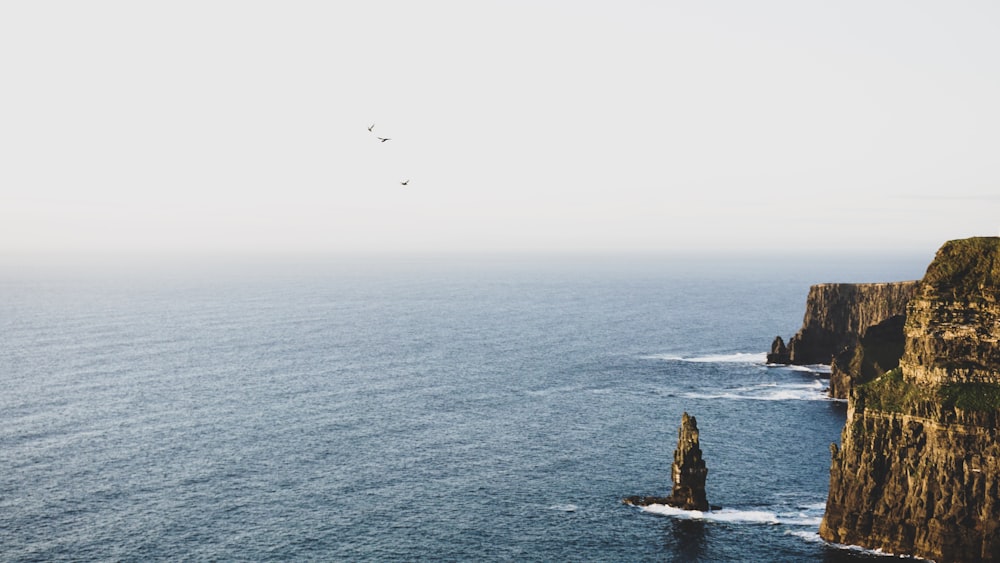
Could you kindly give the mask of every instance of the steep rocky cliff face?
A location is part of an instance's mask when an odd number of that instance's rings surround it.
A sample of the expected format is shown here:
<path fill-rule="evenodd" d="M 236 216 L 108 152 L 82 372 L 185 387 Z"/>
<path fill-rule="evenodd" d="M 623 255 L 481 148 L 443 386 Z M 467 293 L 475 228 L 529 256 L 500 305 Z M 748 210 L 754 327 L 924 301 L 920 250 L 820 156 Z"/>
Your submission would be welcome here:
<path fill-rule="evenodd" d="M 940 561 L 1000 561 L 1000 494 L 997 477 L 1000 466 L 1000 445 L 995 437 L 996 426 L 965 425 L 955 421 L 943 422 L 924 417 L 865 408 L 851 413 L 840 449 L 834 448 L 827 510 L 819 532 L 823 538 L 837 543 L 877 548 L 891 553 L 916 555 Z"/>
<path fill-rule="evenodd" d="M 789 342 L 788 347 L 791 364 L 805 364 L 830 363 L 834 355 L 857 342 L 868 327 L 876 325 L 893 316 L 905 314 L 907 304 L 918 286 L 916 281 L 853 284 L 847 283 L 818 284 L 811 287 L 807 298 L 806 309 L 802 327 Z"/>
<path fill-rule="evenodd" d="M 910 303 L 904 327 L 904 350 L 899 367 L 851 389 L 846 423 L 839 448 L 833 447 L 829 496 L 820 534 L 826 540 L 930 558 L 940 561 L 973 562 L 1000 560 L 1000 348 L 997 343 L 1000 338 L 1000 238 L 976 238 L 946 243 L 936 256 Z"/>
<path fill-rule="evenodd" d="M 1000 382 L 1000 283 L 1000 239 L 991 236 L 946 243 L 930 266 L 909 310 L 909 319 L 905 327 L 906 341 L 902 362 L 904 377 L 915 383 L 938 383 L 982 381 Z"/>

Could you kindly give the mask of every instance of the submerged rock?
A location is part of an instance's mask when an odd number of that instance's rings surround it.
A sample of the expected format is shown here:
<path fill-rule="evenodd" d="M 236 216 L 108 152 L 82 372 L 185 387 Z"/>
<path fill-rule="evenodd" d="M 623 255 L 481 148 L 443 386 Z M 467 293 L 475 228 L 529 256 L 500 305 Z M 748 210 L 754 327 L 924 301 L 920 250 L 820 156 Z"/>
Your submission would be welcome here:
<path fill-rule="evenodd" d="M 705 488 L 708 471 L 701 452 L 696 418 L 684 412 L 678 434 L 678 442 L 671 469 L 672 487 L 671 495 L 667 497 L 647 496 L 631 496 L 624 499 L 624 503 L 639 506 L 647 506 L 653 504 L 663 504 L 687 510 L 701 510 L 718 509 L 719 507 L 708 505 Z"/>

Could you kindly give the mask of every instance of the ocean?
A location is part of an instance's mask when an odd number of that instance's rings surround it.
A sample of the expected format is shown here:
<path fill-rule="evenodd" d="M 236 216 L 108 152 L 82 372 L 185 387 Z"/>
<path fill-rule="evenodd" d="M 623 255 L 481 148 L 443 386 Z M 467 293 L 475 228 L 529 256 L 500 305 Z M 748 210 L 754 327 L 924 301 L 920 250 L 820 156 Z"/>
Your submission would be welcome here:
<path fill-rule="evenodd" d="M 839 441 L 846 405 L 826 398 L 827 368 L 765 366 L 764 355 L 775 335 L 791 336 L 801 324 L 809 284 L 832 281 L 888 281 L 919 278 L 931 257 L 896 260 L 765 262 L 629 258 L 333 259 L 312 263 L 121 273 L 3 272 L 0 281 L 0 561 L 142 561 L 155 560 L 272 561 L 858 561 L 888 557 L 822 542 L 817 534 L 828 487 L 830 443 Z M 696 416 L 708 473 L 707 497 L 722 510 L 703 513 L 622 505 L 623 496 L 669 494 L 672 456 L 683 412 Z"/>

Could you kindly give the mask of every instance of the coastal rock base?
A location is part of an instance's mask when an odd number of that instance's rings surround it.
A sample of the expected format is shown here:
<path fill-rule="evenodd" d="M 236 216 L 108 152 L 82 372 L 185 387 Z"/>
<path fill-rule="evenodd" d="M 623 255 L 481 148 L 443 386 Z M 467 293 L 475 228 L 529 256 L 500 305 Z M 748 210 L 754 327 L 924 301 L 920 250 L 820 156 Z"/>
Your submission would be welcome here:
<path fill-rule="evenodd" d="M 723 507 L 716 505 L 708 505 L 708 509 L 698 508 L 694 508 L 687 505 L 687 499 L 678 499 L 674 497 L 642 496 L 631 496 L 625 498 L 622 502 L 629 505 L 641 507 L 653 505 L 665 505 L 686 510 L 721 510 Z"/>
<path fill-rule="evenodd" d="M 996 425 L 978 426 L 975 419 L 946 423 L 924 417 L 869 409 L 851 413 L 841 448 L 832 447 L 831 483 L 826 513 L 820 529 L 820 536 L 831 542 L 881 549 L 891 553 L 907 553 L 940 561 L 973 562 L 1000 561 L 1000 445 L 996 440 Z"/>

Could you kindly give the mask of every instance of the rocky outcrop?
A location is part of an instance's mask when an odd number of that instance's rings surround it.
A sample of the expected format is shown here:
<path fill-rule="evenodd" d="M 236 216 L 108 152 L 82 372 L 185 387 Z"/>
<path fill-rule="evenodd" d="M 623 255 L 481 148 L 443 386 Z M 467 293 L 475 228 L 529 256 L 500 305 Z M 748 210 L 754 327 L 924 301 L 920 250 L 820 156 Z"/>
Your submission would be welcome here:
<path fill-rule="evenodd" d="M 835 355 L 850 346 L 855 345 L 868 327 L 876 325 L 893 316 L 905 314 L 907 304 L 918 286 L 916 281 L 882 283 L 829 283 L 810 286 L 802 328 L 788 341 L 789 363 L 801 365 L 814 364 L 829 364 Z"/>
<path fill-rule="evenodd" d="M 639 506 L 647 506 L 653 504 L 663 504 L 687 510 L 708 510 L 715 507 L 710 506 L 707 500 L 705 487 L 708 471 L 701 452 L 699 442 L 699 433 L 696 419 L 685 412 L 682 416 L 682 420 L 678 435 L 678 443 L 674 453 L 674 459 L 671 470 L 672 490 L 670 497 L 642 496 L 632 496 L 624 499 L 624 503 Z"/>
<path fill-rule="evenodd" d="M 707 501 L 705 487 L 708 471 L 700 450 L 699 435 L 696 419 L 685 412 L 682 416 L 682 421 L 679 431 L 678 445 L 675 451 L 671 471 L 673 486 L 671 495 L 675 506 L 691 510 L 706 510 L 710 507 Z"/>
<path fill-rule="evenodd" d="M 791 363 L 789 352 L 781 336 L 776 336 L 772 344 L 770 352 L 766 355 L 766 360 L 768 364 L 787 364 Z"/>
<path fill-rule="evenodd" d="M 904 327 L 904 351 L 898 367 L 852 389 L 840 447 L 833 446 L 828 502 L 819 535 L 828 541 L 929 558 L 939 561 L 975 562 L 1000 560 L 1000 324 L 1000 238 L 978 238 L 947 242 L 938 253 L 910 302 Z"/>

